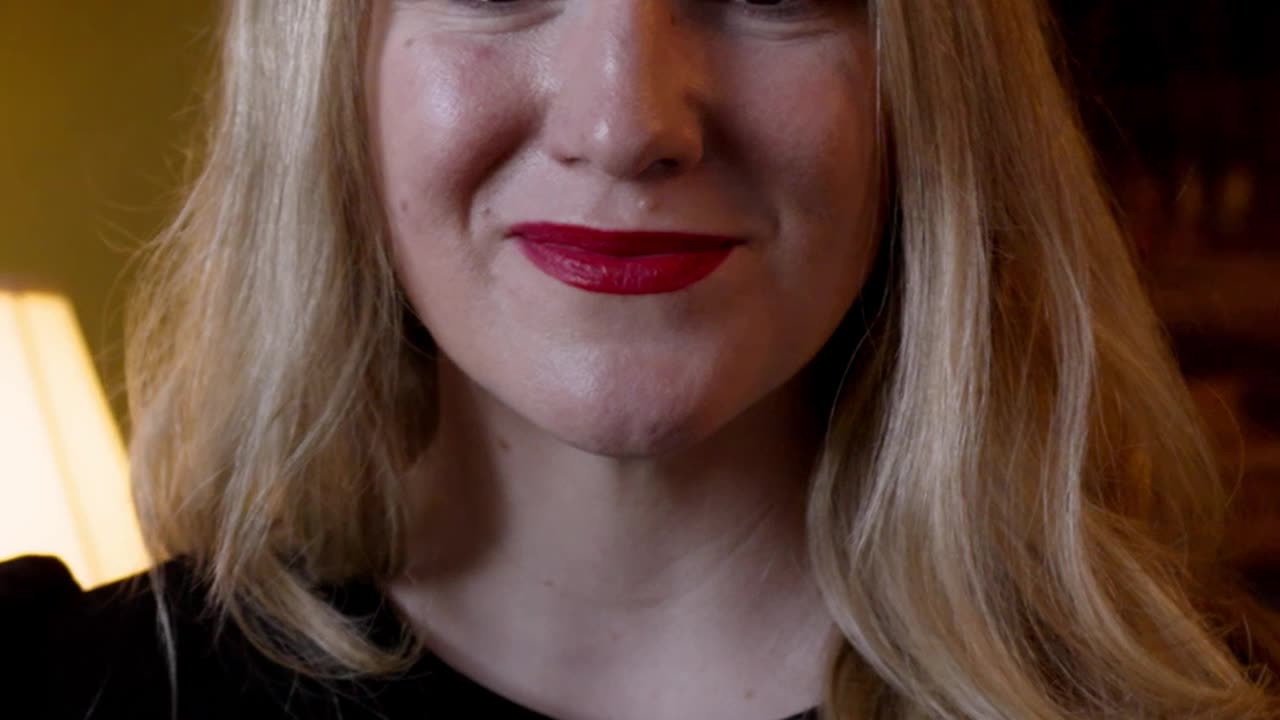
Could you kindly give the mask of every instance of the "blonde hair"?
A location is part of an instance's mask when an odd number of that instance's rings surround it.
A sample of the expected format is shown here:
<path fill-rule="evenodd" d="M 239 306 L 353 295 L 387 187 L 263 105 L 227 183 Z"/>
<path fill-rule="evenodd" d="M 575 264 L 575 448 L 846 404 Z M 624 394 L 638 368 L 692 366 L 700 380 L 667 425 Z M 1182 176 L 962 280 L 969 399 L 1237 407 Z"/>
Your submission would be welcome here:
<path fill-rule="evenodd" d="M 872 0 L 885 147 L 889 150 L 892 210 L 878 278 L 854 312 L 875 311 L 852 337 L 834 337 L 829 348 L 844 353 L 831 386 L 829 433 L 812 484 L 808 516 L 810 549 L 827 604 L 847 640 L 831 664 L 825 712 L 830 718 L 1263 718 L 1276 714 L 1261 667 L 1242 664 L 1245 615 L 1264 621 L 1217 565 L 1226 500 L 1187 397 L 1141 289 L 1046 44 L 1047 17 L 1033 0 Z M 361 78 L 368 13 L 357 0 L 272 3 L 238 0 L 228 10 L 220 85 L 203 165 L 178 218 L 149 250 L 144 286 L 133 304 L 127 357 L 136 499 L 145 534 L 156 557 L 189 554 L 207 577 L 215 605 L 275 660 L 321 678 L 381 673 L 405 667 L 420 649 L 410 640 L 390 651 L 370 644 L 358 619 L 344 618 L 318 595 L 319 586 L 357 577 L 390 578 L 402 563 L 402 478 L 430 439 L 434 404 L 430 339 L 416 337 L 392 273 L 365 134 Z"/>

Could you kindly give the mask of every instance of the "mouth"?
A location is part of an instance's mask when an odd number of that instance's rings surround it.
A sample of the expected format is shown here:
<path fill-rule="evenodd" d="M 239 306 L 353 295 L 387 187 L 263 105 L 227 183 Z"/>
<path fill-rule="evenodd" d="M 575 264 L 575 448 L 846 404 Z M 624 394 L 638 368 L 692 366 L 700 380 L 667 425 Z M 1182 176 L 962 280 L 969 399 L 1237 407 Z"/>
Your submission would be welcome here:
<path fill-rule="evenodd" d="M 743 241 L 729 236 L 676 232 L 636 231 L 608 231 L 570 225 L 543 223 L 525 223 L 512 228 L 510 235 L 518 240 L 520 249 L 536 268 L 556 280 L 585 291 L 618 295 L 640 295 L 676 292 L 696 283 L 713 273 Z"/>

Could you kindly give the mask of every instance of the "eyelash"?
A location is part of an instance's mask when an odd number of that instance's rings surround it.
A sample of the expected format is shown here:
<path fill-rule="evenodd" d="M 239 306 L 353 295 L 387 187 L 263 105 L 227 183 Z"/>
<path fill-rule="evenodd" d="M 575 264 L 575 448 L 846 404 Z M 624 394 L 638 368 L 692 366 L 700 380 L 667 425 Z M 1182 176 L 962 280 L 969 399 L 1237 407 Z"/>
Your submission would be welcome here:
<path fill-rule="evenodd" d="M 778 5 L 762 6 L 756 6 L 744 5 L 744 11 L 748 16 L 787 20 L 810 16 L 816 11 L 817 0 L 797 0 L 790 3 L 782 3 Z"/>
<path fill-rule="evenodd" d="M 750 5 L 745 3 L 738 5 L 747 17 L 773 20 L 791 20 L 803 18 L 814 14 L 819 0 L 794 0 L 789 3 L 783 1 L 776 5 Z M 520 0 L 509 0 L 502 2 L 491 0 L 449 0 L 449 2 L 482 12 L 493 11 L 500 13 L 513 11 Z M 718 4 L 724 4 L 730 0 L 713 0 Z"/>

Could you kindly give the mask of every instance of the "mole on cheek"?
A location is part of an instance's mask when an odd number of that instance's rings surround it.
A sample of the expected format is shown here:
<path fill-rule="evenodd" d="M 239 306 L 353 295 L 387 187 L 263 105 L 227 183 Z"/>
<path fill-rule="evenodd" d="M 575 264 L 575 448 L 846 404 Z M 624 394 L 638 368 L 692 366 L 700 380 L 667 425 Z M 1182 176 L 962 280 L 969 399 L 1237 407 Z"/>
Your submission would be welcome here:
<path fill-rule="evenodd" d="M 407 215 L 410 207 L 409 203 L 407 199 L 402 199 L 399 204 L 399 209 L 401 213 Z"/>

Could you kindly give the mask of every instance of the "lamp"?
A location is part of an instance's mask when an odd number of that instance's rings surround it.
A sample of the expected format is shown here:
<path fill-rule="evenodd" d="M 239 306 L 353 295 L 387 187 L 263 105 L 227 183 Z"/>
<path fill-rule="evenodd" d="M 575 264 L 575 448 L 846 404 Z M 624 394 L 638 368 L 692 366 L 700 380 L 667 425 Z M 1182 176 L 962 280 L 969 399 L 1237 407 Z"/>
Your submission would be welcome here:
<path fill-rule="evenodd" d="M 0 559 L 28 553 L 57 554 L 68 566 L 83 587 L 91 587 L 135 573 L 148 565 L 130 498 L 126 455 L 70 304 L 56 293 L 0 287 Z"/>

